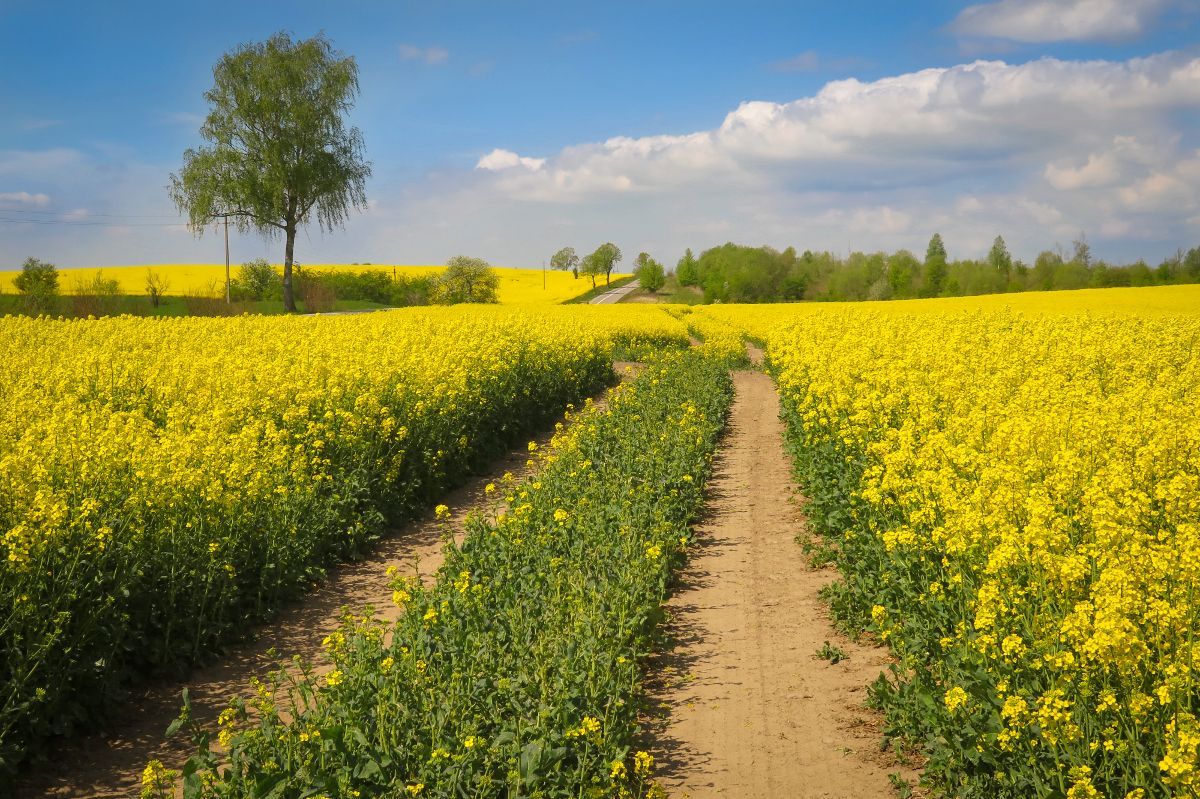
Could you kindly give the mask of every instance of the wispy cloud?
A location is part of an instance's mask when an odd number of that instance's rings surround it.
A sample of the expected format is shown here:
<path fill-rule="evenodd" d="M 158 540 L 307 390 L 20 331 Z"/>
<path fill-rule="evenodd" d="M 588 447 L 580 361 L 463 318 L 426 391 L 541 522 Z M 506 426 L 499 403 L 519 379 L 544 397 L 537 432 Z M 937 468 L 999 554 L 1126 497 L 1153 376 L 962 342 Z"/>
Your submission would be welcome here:
<path fill-rule="evenodd" d="M 449 56 L 449 51 L 439 46 L 432 46 L 423 48 L 410 44 L 400 44 L 398 49 L 401 59 L 407 61 L 418 61 L 430 65 L 439 65 L 446 62 Z"/>
<path fill-rule="evenodd" d="M 864 65 L 863 59 L 839 57 L 834 58 L 824 57 L 814 50 L 807 50 L 794 56 L 776 61 L 767 65 L 771 71 L 787 73 L 792 72 L 799 72 L 840 71 Z"/>
<path fill-rule="evenodd" d="M 1170 4 L 1172 0 L 996 0 L 970 6 L 961 11 L 950 26 L 951 32 L 961 35 L 1033 43 L 1131 38 L 1142 34 Z"/>
<path fill-rule="evenodd" d="M 494 68 L 495 62 L 491 60 L 482 60 L 474 64 L 468 69 L 467 74 L 471 77 L 477 78 L 485 76 L 491 72 Z"/>
<path fill-rule="evenodd" d="M 19 128 L 24 132 L 35 132 L 58 126 L 63 124 L 63 120 L 55 119 L 49 119 L 34 118 L 22 120 L 19 124 Z"/>
<path fill-rule="evenodd" d="M 0 192 L 0 204 L 21 205 L 19 206 L 42 208 L 48 205 L 50 201 L 50 197 L 43 193 L 31 193 L 24 191 L 18 192 Z"/>

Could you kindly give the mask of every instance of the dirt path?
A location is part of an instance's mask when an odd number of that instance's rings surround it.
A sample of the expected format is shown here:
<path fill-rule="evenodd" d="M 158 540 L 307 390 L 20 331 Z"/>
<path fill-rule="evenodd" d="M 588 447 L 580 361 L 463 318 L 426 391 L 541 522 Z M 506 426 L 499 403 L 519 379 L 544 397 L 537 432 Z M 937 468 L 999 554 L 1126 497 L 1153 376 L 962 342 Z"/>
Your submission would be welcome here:
<path fill-rule="evenodd" d="M 734 372 L 736 395 L 726 439 L 718 456 L 705 519 L 701 522 L 682 584 L 670 600 L 668 632 L 676 647 L 659 659 L 661 682 L 651 696 L 665 712 L 652 739 L 661 782 L 673 798 L 802 799 L 821 797 L 894 799 L 887 772 L 902 770 L 885 762 L 879 752 L 880 734 L 872 713 L 863 707 L 867 686 L 888 663 L 883 650 L 854 644 L 834 632 L 817 593 L 835 574 L 809 569 L 794 538 L 804 525 L 793 492 L 789 461 L 784 453 L 776 390 L 770 378 L 759 371 Z M 835 665 L 814 656 L 827 640 L 849 656 Z"/>
<path fill-rule="evenodd" d="M 129 698 L 126 711 L 109 722 L 107 732 L 62 746 L 49 757 L 53 766 L 25 775 L 15 788 L 14 799 L 55 796 L 64 799 L 103 799 L 139 796 L 141 772 L 150 759 L 159 759 L 169 768 L 179 768 L 190 753 L 189 743 L 183 737 L 164 742 L 165 727 L 179 714 L 182 688 L 189 687 L 193 718 L 211 726 L 232 697 L 249 693 L 249 678 L 269 672 L 278 662 L 267 654 L 273 649 L 286 658 L 295 653 L 320 665 L 323 638 L 337 628 L 342 607 L 375 606 L 380 618 L 394 620 L 397 610 L 392 600 L 386 569 L 394 564 L 403 573 L 430 577 L 442 563 L 446 524 L 435 519 L 431 511 L 383 540 L 368 559 L 330 569 L 329 578 L 311 593 L 282 610 L 272 622 L 259 628 L 252 640 L 236 645 L 214 664 L 196 670 L 188 681 L 161 682 L 144 687 Z M 449 526 L 461 537 L 462 522 L 471 510 L 486 506 L 484 487 L 509 471 L 519 476 L 526 471 L 527 448 L 520 447 L 491 463 L 485 474 L 446 494 L 440 500 L 453 511 Z M 623 381 L 635 376 L 642 365 L 619 362 L 613 365 Z M 553 434 L 552 429 L 533 437 L 544 448 Z M 596 404 L 605 402 L 602 393 Z"/>

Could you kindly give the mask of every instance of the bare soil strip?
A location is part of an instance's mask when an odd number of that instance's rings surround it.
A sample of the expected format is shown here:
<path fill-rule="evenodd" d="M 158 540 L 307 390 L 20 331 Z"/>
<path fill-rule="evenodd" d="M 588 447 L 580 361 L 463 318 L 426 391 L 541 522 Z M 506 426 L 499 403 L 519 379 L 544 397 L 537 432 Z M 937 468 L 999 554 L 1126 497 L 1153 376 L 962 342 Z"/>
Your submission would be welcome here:
<path fill-rule="evenodd" d="M 17 785 L 14 798 L 57 797 L 64 799 L 103 799 L 139 796 L 142 770 L 150 759 L 159 759 L 169 768 L 179 768 L 190 754 L 189 743 L 182 736 L 165 742 L 164 731 L 179 712 L 183 687 L 189 688 L 193 719 L 213 728 L 218 714 L 234 696 L 249 696 L 249 680 L 278 666 L 269 653 L 273 650 L 286 659 L 295 653 L 319 666 L 323 660 L 322 639 L 337 628 L 343 608 L 359 609 L 372 604 L 379 618 L 393 620 L 397 612 L 386 571 L 394 565 L 403 573 L 428 579 L 442 563 L 447 528 L 461 538 L 463 521 L 472 510 L 486 507 L 484 487 L 509 471 L 518 476 L 525 472 L 528 453 L 523 446 L 494 461 L 484 475 L 445 495 L 441 500 L 453 513 L 448 523 L 436 520 L 431 512 L 383 539 L 368 559 L 331 568 L 328 579 L 312 592 L 281 611 L 276 619 L 256 630 L 251 640 L 238 644 L 216 662 L 195 671 L 187 681 L 162 682 L 144 687 L 132 694 L 124 712 L 111 720 L 105 732 L 63 746 L 50 757 L 53 766 L 26 775 Z M 617 363 L 613 365 L 623 381 L 629 379 L 642 369 L 641 364 Z M 546 446 L 554 431 L 548 430 L 533 438 Z M 605 402 L 602 394 L 596 404 Z"/>
<path fill-rule="evenodd" d="M 842 797 L 894 799 L 887 772 L 898 771 L 881 752 L 877 718 L 863 706 L 867 686 L 887 665 L 886 651 L 850 641 L 834 632 L 818 593 L 836 574 L 809 568 L 794 537 L 804 528 L 784 448 L 777 393 L 770 378 L 759 371 L 734 372 L 736 394 L 727 435 L 709 485 L 709 502 L 680 585 L 668 603 L 668 634 L 676 646 L 658 659 L 658 685 L 651 687 L 651 697 L 664 712 L 650 738 L 660 779 L 670 796 L 682 799 L 725 797 L 752 799 Z M 815 657 L 826 641 L 849 656 L 837 664 Z"/>

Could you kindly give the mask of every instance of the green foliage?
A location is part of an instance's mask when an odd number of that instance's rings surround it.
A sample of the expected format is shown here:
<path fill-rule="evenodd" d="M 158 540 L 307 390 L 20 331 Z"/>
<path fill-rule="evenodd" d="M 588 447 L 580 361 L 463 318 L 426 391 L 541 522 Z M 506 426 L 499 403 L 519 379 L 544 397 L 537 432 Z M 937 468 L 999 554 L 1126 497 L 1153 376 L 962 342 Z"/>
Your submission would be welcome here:
<path fill-rule="evenodd" d="M 675 276 L 680 286 L 694 286 L 699 284 L 699 273 L 696 259 L 693 254 L 692 250 L 688 248 L 678 261 L 676 265 Z"/>
<path fill-rule="evenodd" d="M 826 660 L 835 665 L 844 660 L 848 659 L 848 656 L 844 650 L 826 640 L 821 648 L 815 653 L 815 657 Z"/>
<path fill-rule="evenodd" d="M 243 264 L 238 268 L 237 276 L 233 279 L 231 288 L 236 297 L 258 301 L 281 296 L 282 288 L 282 281 L 280 273 L 265 259 L 260 258 Z"/>
<path fill-rule="evenodd" d="M 554 254 L 551 259 L 550 264 L 552 268 L 563 271 L 570 270 L 577 280 L 579 276 L 579 270 L 580 260 L 573 247 L 564 247 Z"/>
<path fill-rule="evenodd" d="M 654 294 L 665 285 L 665 270 L 662 264 L 652 258 L 645 253 L 640 253 L 634 273 L 641 287 Z"/>
<path fill-rule="evenodd" d="M 922 287 L 920 296 L 927 297 L 936 297 L 941 295 L 945 287 L 948 270 L 946 249 L 939 233 L 934 233 L 929 242 L 925 258 L 922 276 Z"/>
<path fill-rule="evenodd" d="M 446 270 L 440 275 L 431 295 L 432 301 L 438 304 L 481 303 L 498 303 L 499 277 L 484 259 L 465 256 L 455 256 L 448 261 Z"/>
<path fill-rule="evenodd" d="M 55 265 L 30 256 L 23 263 L 21 272 L 13 280 L 14 287 L 25 297 L 27 309 L 32 313 L 50 312 L 56 306 L 59 295 L 59 275 Z"/>
<path fill-rule="evenodd" d="M 468 519 L 464 543 L 447 542 L 446 560 L 431 587 L 412 577 L 398 577 L 393 587 L 402 610 L 394 624 L 350 615 L 327 647 L 336 668 L 323 677 L 285 663 L 251 703 L 238 702 L 223 717 L 221 740 L 228 751 L 212 751 L 209 733 L 195 727 L 198 752 L 185 770 L 185 795 L 192 799 L 329 796 L 511 797 L 644 797 L 662 791 L 650 782 L 651 757 L 632 751 L 640 708 L 637 685 L 675 565 L 680 564 L 691 535 L 688 524 L 703 503 L 702 489 L 732 395 L 730 376 L 722 365 L 688 352 L 653 362 L 631 390 L 617 388 L 606 411 L 588 413 L 559 436 L 554 450 L 524 483 L 501 483 L 496 508 Z"/>
<path fill-rule="evenodd" d="M 286 309 L 295 310 L 292 277 L 294 243 L 297 229 L 314 218 L 321 228 L 329 231 L 343 224 L 352 208 L 366 206 L 365 185 L 371 166 L 362 158 L 363 142 L 358 128 L 346 128 L 343 116 L 351 109 L 358 90 L 358 74 L 355 60 L 335 52 L 323 34 L 300 42 L 281 32 L 263 42 L 248 44 L 224 55 L 214 68 L 214 86 L 205 95 L 211 109 L 200 132 L 208 146 L 185 151 L 181 173 L 171 176 L 171 197 L 180 210 L 187 213 L 193 229 L 199 233 L 217 216 L 228 215 L 241 232 L 253 230 L 267 236 L 284 235 L 285 243 L 282 291 Z"/>
<path fill-rule="evenodd" d="M 610 241 L 599 246 L 591 255 L 592 262 L 591 266 L 594 285 L 594 276 L 604 274 L 606 278 L 606 284 L 611 282 L 611 274 L 616 264 L 622 260 L 622 254 L 619 248 Z"/>
<path fill-rule="evenodd" d="M 1012 259 L 1003 237 L 998 235 L 995 239 L 989 252 L 988 259 L 989 264 L 1006 278 L 1011 274 L 1013 264 Z"/>

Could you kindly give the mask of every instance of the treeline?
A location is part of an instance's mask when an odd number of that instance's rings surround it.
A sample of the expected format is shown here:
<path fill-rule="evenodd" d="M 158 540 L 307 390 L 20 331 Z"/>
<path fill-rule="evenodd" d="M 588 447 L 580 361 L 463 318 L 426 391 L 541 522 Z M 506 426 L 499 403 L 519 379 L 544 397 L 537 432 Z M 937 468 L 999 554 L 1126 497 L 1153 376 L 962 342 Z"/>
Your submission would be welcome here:
<path fill-rule="evenodd" d="M 280 270 L 262 258 L 239 265 L 230 281 L 227 301 L 224 283 L 213 282 L 206 288 L 170 296 L 171 283 L 167 273 L 147 267 L 142 296 L 125 292 L 118 281 L 98 270 L 89 280 L 77 280 L 68 295 L 63 292 L 58 268 L 54 264 L 30 257 L 23 264 L 22 271 L 13 278 L 16 297 L 0 296 L 0 317 L 7 313 L 85 318 L 91 316 L 183 314 L 197 316 L 218 316 L 273 312 L 271 306 L 283 303 L 283 278 Z M 485 260 L 466 256 L 454 256 L 442 272 L 411 276 L 377 269 L 351 270 L 320 270 L 295 266 L 292 285 L 304 311 L 311 313 L 334 311 L 339 303 L 366 303 L 388 307 L 470 303 L 495 303 L 499 301 L 499 276 Z"/>
<path fill-rule="evenodd" d="M 986 259 L 949 260 L 941 235 L 933 234 L 923 260 L 907 250 L 869 253 L 855 252 L 844 258 L 829 252 L 797 251 L 792 246 L 782 251 L 767 247 L 752 247 L 729 243 L 704 251 L 697 259 L 689 249 L 676 265 L 675 275 L 680 285 L 700 287 L 707 302 L 852 301 L 971 295 L 1011 292 L 1200 283 L 1200 247 L 1180 251 L 1153 267 L 1141 260 L 1130 264 L 1113 264 L 1093 258 L 1085 238 L 1074 241 L 1070 255 L 1061 250 L 1041 252 L 1031 265 L 1011 256 L 1002 237 L 997 237 Z"/>

